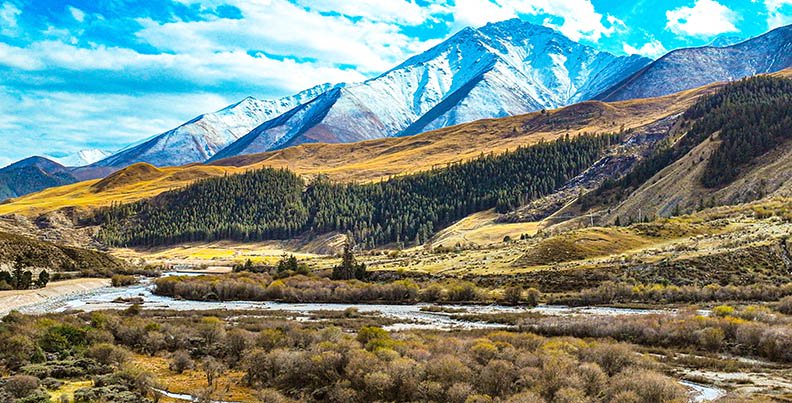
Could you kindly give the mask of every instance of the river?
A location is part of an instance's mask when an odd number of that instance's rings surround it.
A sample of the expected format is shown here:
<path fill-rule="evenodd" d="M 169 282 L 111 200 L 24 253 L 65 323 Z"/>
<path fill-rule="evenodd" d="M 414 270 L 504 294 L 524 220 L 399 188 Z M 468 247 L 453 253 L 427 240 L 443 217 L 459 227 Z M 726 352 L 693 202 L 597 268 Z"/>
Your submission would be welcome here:
<path fill-rule="evenodd" d="M 304 319 L 313 313 L 321 311 L 342 311 L 353 308 L 362 313 L 378 313 L 394 322 L 385 329 L 389 330 L 427 329 L 442 330 L 482 328 L 501 328 L 506 325 L 479 321 L 470 321 L 453 318 L 454 316 L 470 314 L 513 313 L 530 312 L 559 316 L 582 315 L 638 315 L 674 312 L 670 310 L 662 310 L 603 307 L 570 307 L 558 305 L 540 305 L 536 307 L 505 306 L 501 305 L 417 304 L 358 304 L 336 303 L 292 303 L 265 301 L 195 301 L 175 299 L 152 294 L 151 279 L 144 279 L 140 284 L 124 287 L 104 287 L 81 293 L 77 293 L 51 298 L 44 302 L 30 305 L 20 308 L 19 312 L 34 314 L 80 310 L 86 311 L 127 309 L 130 305 L 113 301 L 134 298 L 142 300 L 142 309 L 201 310 L 215 310 L 219 309 L 238 310 L 268 310 L 284 312 Z M 426 310 L 430 307 L 441 307 L 443 311 L 437 310 Z"/>

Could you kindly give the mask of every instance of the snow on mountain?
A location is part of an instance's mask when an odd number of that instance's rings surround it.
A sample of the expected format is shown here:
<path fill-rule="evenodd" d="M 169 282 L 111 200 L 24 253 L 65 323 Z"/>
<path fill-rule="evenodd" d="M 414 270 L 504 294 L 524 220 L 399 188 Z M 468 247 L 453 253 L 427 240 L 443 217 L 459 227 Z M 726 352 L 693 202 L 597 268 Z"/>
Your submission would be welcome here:
<path fill-rule="evenodd" d="M 145 162 L 158 166 L 167 166 L 180 165 L 204 161 L 260 124 L 289 110 L 325 92 L 331 85 L 324 84 L 284 98 L 269 100 L 260 100 L 250 97 L 213 113 L 201 115 L 178 127 L 120 151 L 91 165 L 93 167 L 111 167 L 120 168 L 139 162 Z"/>
<path fill-rule="evenodd" d="M 380 76 L 359 84 L 332 89 L 313 100 L 261 125 L 214 156 L 211 160 L 313 142 L 350 142 L 383 137 L 409 135 L 429 130 L 484 118 L 495 118 L 566 105 L 593 97 L 648 64 L 651 60 L 640 56 L 618 57 L 572 41 L 554 30 L 515 19 L 487 25 L 479 29 L 467 28 L 431 49 L 408 60 Z"/>
<path fill-rule="evenodd" d="M 57 153 L 48 154 L 48 157 L 61 164 L 68 167 L 76 167 L 88 165 L 110 156 L 113 153 L 98 149 L 85 149 L 74 153 L 70 153 L 56 154 Z"/>
<path fill-rule="evenodd" d="M 758 74 L 774 72 L 792 66 L 792 25 L 776 29 L 758 37 L 727 47 L 704 47 L 680 49 L 672 51 L 615 86 L 605 91 L 595 98 L 607 101 L 612 101 L 661 96 L 719 81 L 732 81 Z"/>

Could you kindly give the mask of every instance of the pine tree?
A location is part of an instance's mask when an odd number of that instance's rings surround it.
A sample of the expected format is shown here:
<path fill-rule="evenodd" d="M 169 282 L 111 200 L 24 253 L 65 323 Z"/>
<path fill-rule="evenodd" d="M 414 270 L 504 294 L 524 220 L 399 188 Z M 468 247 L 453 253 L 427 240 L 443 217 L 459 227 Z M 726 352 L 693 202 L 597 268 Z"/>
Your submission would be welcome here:
<path fill-rule="evenodd" d="M 43 288 L 47 285 L 50 279 L 50 276 L 47 270 L 42 270 L 39 274 L 36 284 L 38 287 Z"/>

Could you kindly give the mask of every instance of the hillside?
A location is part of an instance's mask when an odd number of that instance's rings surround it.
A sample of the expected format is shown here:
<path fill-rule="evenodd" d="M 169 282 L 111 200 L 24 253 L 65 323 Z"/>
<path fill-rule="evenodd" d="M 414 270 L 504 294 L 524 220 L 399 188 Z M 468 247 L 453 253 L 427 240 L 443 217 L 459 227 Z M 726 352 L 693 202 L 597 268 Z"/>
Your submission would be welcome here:
<path fill-rule="evenodd" d="M 608 213 L 600 217 L 601 222 L 610 223 L 619 218 L 626 220 L 688 212 L 708 206 L 743 203 L 769 196 L 788 196 L 792 188 L 792 164 L 789 159 L 792 154 L 792 83 L 787 80 L 757 77 L 731 85 L 725 91 L 705 99 L 682 115 L 682 126 L 687 127 L 671 147 L 657 149 L 652 156 L 639 165 L 639 169 L 624 178 L 603 186 L 583 199 L 583 206 L 601 203 L 608 207 Z"/>
<path fill-rule="evenodd" d="M 310 177 L 322 174 L 339 181 L 372 181 L 395 175 L 417 172 L 477 157 L 482 153 L 499 152 L 558 138 L 566 134 L 617 132 L 623 128 L 640 134 L 641 128 L 683 111 L 702 95 L 712 92 L 718 86 L 708 86 L 703 88 L 651 99 L 610 103 L 592 101 L 552 110 L 496 119 L 487 119 L 436 130 L 413 136 L 380 139 L 348 144 L 306 144 L 275 151 L 220 160 L 208 165 L 195 164 L 179 167 L 159 168 L 160 176 L 99 192 L 94 186 L 99 180 L 92 180 L 46 190 L 0 205 L 0 214 L 37 214 L 67 207 L 91 208 L 108 205 L 114 202 L 129 202 L 156 195 L 164 191 L 182 187 L 198 179 L 242 172 L 261 167 L 287 168 L 299 174 Z"/>
<path fill-rule="evenodd" d="M 111 245 L 164 245 L 182 242 L 230 239 L 241 241 L 288 239 L 306 233 L 321 235 L 333 232 L 349 233 L 359 242 L 368 247 L 390 243 L 419 245 L 441 228 L 472 213 L 492 208 L 505 212 L 524 202 L 550 193 L 586 169 L 623 138 L 615 134 L 568 137 L 517 149 L 508 153 L 483 155 L 473 160 L 427 171 L 367 184 L 339 184 L 323 178 L 307 183 L 289 170 L 261 169 L 243 174 L 200 181 L 181 190 L 165 193 L 152 199 L 99 210 L 94 219 L 103 226 L 98 238 Z"/>
<path fill-rule="evenodd" d="M 126 263 L 106 253 L 80 248 L 65 246 L 49 242 L 41 241 L 27 237 L 4 232 L 0 232 L 0 267 L 7 270 L 7 266 L 23 256 L 30 260 L 35 267 L 64 272 L 78 272 L 94 274 L 109 273 L 126 267 Z"/>

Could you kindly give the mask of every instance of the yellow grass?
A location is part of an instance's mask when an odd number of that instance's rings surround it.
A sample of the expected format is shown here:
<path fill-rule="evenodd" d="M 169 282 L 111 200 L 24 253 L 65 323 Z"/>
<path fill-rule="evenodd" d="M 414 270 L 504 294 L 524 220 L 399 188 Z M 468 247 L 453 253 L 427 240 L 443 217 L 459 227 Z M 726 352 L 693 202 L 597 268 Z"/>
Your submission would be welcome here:
<path fill-rule="evenodd" d="M 110 252 L 115 256 L 134 261 L 141 259 L 153 264 L 230 265 L 243 262 L 249 259 L 255 263 L 274 264 L 285 254 L 292 254 L 299 259 L 304 260 L 314 259 L 322 255 L 303 252 L 295 252 L 281 242 L 275 241 L 248 243 L 237 243 L 230 241 L 219 241 L 210 243 L 194 243 L 171 247 L 164 247 L 148 249 L 139 249 L 117 248 Z"/>
<path fill-rule="evenodd" d="M 431 247 L 445 246 L 450 247 L 457 245 L 489 245 L 503 242 L 504 238 L 508 236 L 513 239 L 519 239 L 523 233 L 532 236 L 537 233 L 540 224 L 536 222 L 520 223 L 497 223 L 496 219 L 500 216 L 492 210 L 488 210 L 470 215 L 445 229 L 441 231 L 429 242 Z"/>
<path fill-rule="evenodd" d="M 134 355 L 131 360 L 133 365 L 154 375 L 158 384 L 169 392 L 194 395 L 207 387 L 206 377 L 201 370 L 188 370 L 181 374 L 176 374 L 168 368 L 169 360 L 163 357 L 153 357 L 141 355 Z M 212 395 L 212 399 L 217 400 L 247 402 L 258 402 L 253 389 L 243 386 L 241 381 L 244 375 L 241 371 L 230 370 L 225 372 L 217 381 L 215 394 Z"/>
<path fill-rule="evenodd" d="M 540 241 L 515 263 L 527 266 L 539 266 L 578 260 L 583 260 L 596 257 L 614 255 L 652 244 L 652 240 L 639 236 L 628 229 L 620 228 L 589 228 L 554 236 Z"/>
<path fill-rule="evenodd" d="M 94 383 L 90 380 L 83 380 L 79 381 L 64 381 L 59 389 L 53 391 L 49 391 L 50 397 L 51 402 L 58 403 L 61 401 L 61 396 L 66 396 L 68 399 L 68 401 L 73 401 L 74 397 L 74 392 L 79 389 L 91 387 Z"/>

